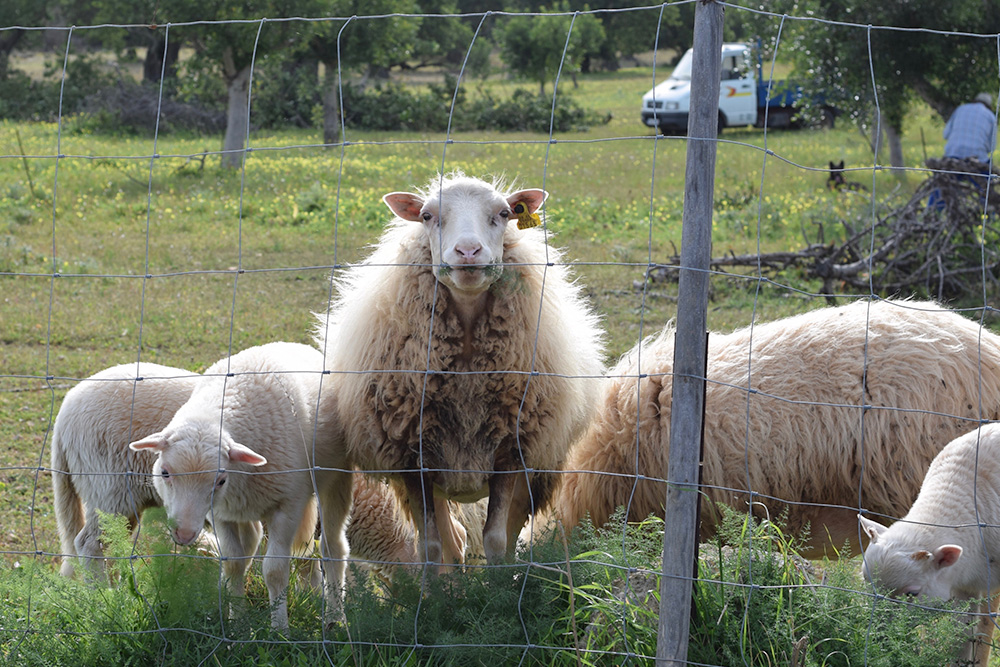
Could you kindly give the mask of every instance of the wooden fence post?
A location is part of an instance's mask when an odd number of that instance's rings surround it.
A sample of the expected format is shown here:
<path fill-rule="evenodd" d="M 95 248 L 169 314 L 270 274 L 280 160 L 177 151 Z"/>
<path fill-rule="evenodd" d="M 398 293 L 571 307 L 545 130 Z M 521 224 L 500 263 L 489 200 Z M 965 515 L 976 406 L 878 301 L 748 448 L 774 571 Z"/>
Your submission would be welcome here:
<path fill-rule="evenodd" d="M 698 488 L 704 403 L 707 316 L 716 142 L 718 129 L 723 7 L 714 0 L 701 0 L 696 7 L 693 40 L 693 56 L 677 316 L 676 321 L 670 429 L 668 485 L 666 497 L 660 609 L 656 663 L 658 667 L 686 665 L 693 583 L 692 570 L 697 557 Z"/>

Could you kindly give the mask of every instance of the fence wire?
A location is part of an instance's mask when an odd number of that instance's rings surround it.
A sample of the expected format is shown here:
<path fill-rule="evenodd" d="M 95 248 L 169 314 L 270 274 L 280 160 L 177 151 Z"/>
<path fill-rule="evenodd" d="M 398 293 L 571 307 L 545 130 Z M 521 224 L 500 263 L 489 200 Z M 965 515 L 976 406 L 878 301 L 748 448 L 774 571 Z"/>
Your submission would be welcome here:
<path fill-rule="evenodd" d="M 910 294 L 886 294 L 876 285 L 878 238 L 885 210 L 906 186 L 889 180 L 884 172 L 920 179 L 952 173 L 910 163 L 903 167 L 883 164 L 879 153 L 866 152 L 870 139 L 860 132 L 853 147 L 820 147 L 840 155 L 819 154 L 815 146 L 802 147 L 768 126 L 766 113 L 760 129 L 726 128 L 716 144 L 729 160 L 719 160 L 719 183 L 725 194 L 716 200 L 713 232 L 724 243 L 752 248 L 757 260 L 745 271 L 723 269 L 724 255 L 707 272 L 716 295 L 709 309 L 708 396 L 730 395 L 731 408 L 707 415 L 705 473 L 718 472 L 707 461 L 724 450 L 729 457 L 721 464 L 731 475 L 701 482 L 702 516 L 706 532 L 692 579 L 697 588 L 691 608 L 660 608 L 656 580 L 663 568 L 648 551 L 664 533 L 662 523 L 643 521 L 648 510 L 663 517 L 663 506 L 646 508 L 647 487 L 656 489 L 665 500 L 667 470 L 645 467 L 650 460 L 663 461 L 668 437 L 659 421 L 669 424 L 672 332 L 677 264 L 675 260 L 681 205 L 672 150 L 687 140 L 648 128 L 639 133 L 638 113 L 626 123 L 614 121 L 586 134 L 557 130 L 560 99 L 588 94 L 585 79 L 579 92 L 567 93 L 569 77 L 575 90 L 579 63 L 573 38 L 581 20 L 639 13 L 657 24 L 649 49 L 651 77 L 623 77 L 617 94 L 635 99 L 666 77 L 666 55 L 679 56 L 674 45 L 660 41 L 664 20 L 681 20 L 694 0 L 637 7 L 600 7 L 552 13 L 495 11 L 444 14 L 385 13 L 328 17 L 250 17 L 228 20 L 196 20 L 158 25 L 105 23 L 72 27 L 0 26 L 0 35 L 23 31 L 62 35 L 65 40 L 57 71 L 61 83 L 52 125 L 5 122 L 0 127 L 0 167 L 7 176 L 0 244 L 0 279 L 3 283 L 0 316 L 4 363 L 0 370 L 0 430 L 6 447 L 0 457 L 0 557 L 0 587 L 8 610 L 0 618 L 0 662 L 15 664 L 62 664 L 54 646 L 64 642 L 86 647 L 98 635 L 125 652 L 148 636 L 158 638 L 156 653 L 161 663 L 227 664 L 249 660 L 247 650 L 259 649 L 263 665 L 306 656 L 334 664 L 481 664 L 486 659 L 523 664 L 651 664 L 654 660 L 656 623 L 659 616 L 693 620 L 692 655 L 714 646 L 737 646 L 731 653 L 719 649 L 713 659 L 689 657 L 684 664 L 833 664 L 848 651 L 830 647 L 856 641 L 860 632 L 863 664 L 878 664 L 887 629 L 880 619 L 902 608 L 929 612 L 909 631 L 930 637 L 940 618 L 958 619 L 953 654 L 960 655 L 969 618 L 991 633 L 997 610 L 988 603 L 971 608 L 916 595 L 899 600 L 861 577 L 864 561 L 836 542 L 827 551 L 847 562 L 854 579 L 827 575 L 836 567 L 829 558 L 808 561 L 792 551 L 809 546 L 783 531 L 784 521 L 798 512 L 815 518 L 810 535 L 840 534 L 831 519 L 837 512 L 862 515 L 887 523 L 901 519 L 915 497 L 930 459 L 914 462 L 899 452 L 917 445 L 889 439 L 871 453 L 872 430 L 887 420 L 895 425 L 917 422 L 931 424 L 919 445 L 936 454 L 951 439 L 1000 419 L 1000 407 L 989 388 L 1000 385 L 1000 344 L 994 345 L 989 325 L 996 321 L 995 295 L 988 286 L 997 279 L 986 255 L 990 241 L 985 222 L 980 222 L 978 254 L 982 294 L 966 294 L 951 307 L 902 299 Z M 561 517 L 560 495 L 551 509 L 529 519 L 515 556 L 504 563 L 481 563 L 470 554 L 466 566 L 451 564 L 439 575 L 423 536 L 433 531 L 419 516 L 410 524 L 387 486 L 376 486 L 403 524 L 393 537 L 412 546 L 412 557 L 349 559 L 349 564 L 364 566 L 348 578 L 345 622 L 326 624 L 326 601 L 315 591 L 286 593 L 292 615 L 290 635 L 268 634 L 268 595 L 261 576 L 259 551 L 250 578 L 250 609 L 265 612 L 240 616 L 222 585 L 212 589 L 206 613 L 211 622 L 196 627 L 176 624 L 178 603 L 160 588 L 139 585 L 157 563 L 180 563 L 182 570 L 208 563 L 214 570 L 214 579 L 225 580 L 227 556 L 204 549 L 163 548 L 168 528 L 162 518 L 126 528 L 128 550 L 107 554 L 111 588 L 79 573 L 74 581 L 59 579 L 60 564 L 73 558 L 60 546 L 54 513 L 53 476 L 66 473 L 49 465 L 56 418 L 67 390 L 110 382 L 90 375 L 115 364 L 170 363 L 191 378 L 215 362 L 249 347 L 282 339 L 312 344 L 317 327 L 313 312 L 326 313 L 338 304 L 338 278 L 359 267 L 390 216 L 358 199 L 418 187 L 435 174 L 457 170 L 485 178 L 504 172 L 521 187 L 540 187 L 550 195 L 539 211 L 546 258 L 540 266 L 542 293 L 551 288 L 554 271 L 568 266 L 579 279 L 609 333 L 606 374 L 596 376 L 568 375 L 543 369 L 538 361 L 546 321 L 544 297 L 531 315 L 534 341 L 529 359 L 511 367 L 498 367 L 489 374 L 523 379 L 523 394 L 517 397 L 516 427 L 537 418 L 527 408 L 530 385 L 549 378 L 598 382 L 605 397 L 593 408 L 622 420 L 615 435 L 632 445 L 613 453 L 614 442 L 605 442 L 608 467 L 573 467 L 573 457 L 564 468 L 532 470 L 518 430 L 515 447 L 520 466 L 512 473 L 524 478 L 532 507 L 537 502 L 531 476 L 548 473 L 573 479 L 598 478 L 595 496 L 574 499 L 595 518 L 609 501 L 621 508 L 606 529 L 578 528 L 574 533 L 544 523 L 553 516 Z M 215 29 L 243 25 L 256 31 L 252 44 L 240 45 L 251 53 L 245 96 L 248 118 L 239 149 L 193 148 L 218 139 L 169 136 L 161 125 L 162 107 L 169 95 L 166 58 L 162 64 L 156 94 L 156 121 L 151 130 L 151 148 L 125 133 L 109 142 L 87 129 L 82 117 L 64 113 L 63 105 L 72 65 L 92 48 L 87 36 L 97 30 L 126 34 L 136 30 L 163 31 L 165 51 L 172 39 L 184 40 L 184 29 Z M 446 130 L 435 133 L 355 130 L 347 119 L 345 93 L 353 73 L 343 70 L 345 34 L 360 25 L 388 25 L 389 21 L 407 19 L 429 22 L 465 19 L 475 26 L 448 93 Z M 475 47 L 510 19 L 547 20 L 554 15 L 567 20 L 561 51 L 552 80 L 548 132 L 508 134 L 457 129 L 454 124 L 460 99 L 478 90 L 468 66 Z M 783 358 L 763 320 L 828 308 L 829 302 L 860 303 L 865 309 L 861 360 L 856 403 L 840 396 L 827 400 L 790 395 L 766 379 L 770 364 Z M 256 105 L 260 104 L 256 75 L 266 62 L 279 57 L 290 46 L 271 42 L 266 34 L 274 25 L 304 31 L 317 25 L 334 27 L 340 140 L 332 143 L 313 140 L 318 129 L 272 131 L 254 127 Z M 852 191 L 832 189 L 828 199 L 812 198 L 818 235 L 839 221 L 850 234 L 864 216 L 868 247 L 867 264 L 867 291 L 816 289 L 817 275 L 810 266 L 797 271 L 774 271 L 767 253 L 788 240 L 781 208 L 782 179 L 797 173 L 818 181 L 835 173 L 823 163 L 846 153 L 858 162 L 840 170 L 842 175 L 870 175 L 871 179 Z M 869 355 L 885 334 L 885 321 L 926 319 L 927 332 L 912 335 L 912 345 L 953 337 L 938 328 L 945 309 L 977 322 L 975 390 L 965 411 L 950 410 L 944 395 L 959 389 L 947 386 L 931 360 L 913 370 L 915 384 L 932 375 L 943 384 L 921 404 L 879 404 L 872 391 L 881 378 L 868 374 L 881 361 Z M 798 450 L 767 453 L 768 433 L 755 432 L 762 404 L 838 419 L 830 431 L 860 431 L 857 450 L 844 453 L 853 469 L 852 503 L 793 496 L 760 484 L 762 466 L 772 465 L 775 480 L 792 469 L 811 479 L 800 487 L 820 487 L 840 473 L 810 465 L 806 453 L 832 445 L 803 434 Z M 995 99 L 1000 101 L 1000 35 L 831 21 L 723 3 L 731 22 L 766 25 L 771 33 L 758 46 L 770 53 L 769 78 L 771 82 L 796 46 L 786 43 L 788 32 L 837 27 L 866 42 L 873 98 L 870 131 L 875 147 L 882 141 L 884 114 L 879 92 L 889 89 L 876 75 L 873 35 L 903 33 L 991 41 L 997 45 Z M 976 438 L 975 468 L 963 483 L 971 487 L 972 510 L 953 520 L 944 510 L 934 521 L 912 520 L 925 532 L 939 528 L 951 537 L 975 534 L 976 540 L 961 545 L 968 555 L 982 556 L 984 593 L 997 588 L 991 564 L 997 555 L 997 488 Z M 790 614 L 793 598 L 813 591 L 851 601 L 868 620 L 845 628 L 845 637 L 813 635 L 814 619 Z M 427 407 L 434 405 L 434 388 L 443 376 L 458 378 L 482 372 L 434 368 L 433 355 L 438 339 L 433 335 L 417 342 L 425 353 L 423 367 L 342 371 L 340 375 L 419 375 L 422 383 L 415 420 L 422 425 Z M 102 625 L 81 622 L 79 602 L 91 590 L 97 590 L 99 599 L 118 605 L 115 591 L 131 591 L 142 611 L 95 610 L 94 616 L 111 619 Z M 152 484 L 149 471 L 94 471 L 81 467 L 73 476 L 103 483 L 128 475 L 128 506 L 141 513 L 138 492 Z M 144 384 L 176 381 L 181 375 L 143 376 L 129 377 L 129 399 L 116 407 L 127 416 L 129 442 L 148 434 L 133 431 L 139 392 Z M 811 336 L 827 347 L 812 363 L 831 368 L 838 352 L 836 340 L 822 339 L 824 331 L 793 330 L 783 335 L 785 353 L 802 350 L 786 341 Z M 51 176 L 51 211 L 45 217 L 51 240 L 29 228 L 39 224 L 35 187 L 41 173 Z M 775 645 L 762 646 L 756 629 L 763 607 L 777 597 L 782 601 L 767 623 L 788 626 Z M 724 375 L 712 347 L 745 334 L 745 357 L 725 360 L 741 371 Z M 913 497 L 895 499 L 892 511 L 871 504 L 872 488 L 900 484 L 913 492 Z M 303 369 L 302 375 L 319 374 L 319 392 L 311 406 L 318 415 L 338 379 L 338 371 Z M 434 495 L 429 475 L 439 471 L 425 463 L 426 433 L 419 427 L 418 455 L 421 490 L 426 499 Z M 332 566 L 315 539 L 315 549 L 302 556 L 296 580 L 304 582 L 312 565 Z M 739 442 L 719 443 L 712 420 L 737 423 L 743 435 Z M 213 258 L 197 251 L 200 244 L 218 245 L 214 235 L 231 240 L 230 254 Z M 434 280 L 428 332 L 437 330 L 443 285 Z M 711 501 L 727 497 L 738 521 L 719 524 Z M 327 425 L 314 416 L 311 433 L 302 434 L 314 457 Z M 316 191 L 285 194 L 286 180 L 302 183 L 298 170 L 309 173 Z M 589 234 L 586 225 L 627 226 L 633 233 L 598 239 L 600 228 Z M 896 467 L 893 479 L 881 479 L 886 470 L 870 463 L 880 455 L 891 456 Z M 164 211 L 159 203 L 180 188 L 183 212 Z M 206 159 L 239 158 L 235 171 L 205 167 Z M 698 622 L 716 593 L 724 602 L 718 616 Z M 997 215 L 988 202 L 993 181 L 986 178 L 981 221 Z M 731 164 L 747 154 L 760 161 L 746 174 Z M 309 472 L 316 493 L 322 466 L 259 475 Z M 131 627 L 125 613 L 148 614 L 152 621 L 141 628 Z M 116 227 L 88 219 L 110 211 L 123 219 Z M 634 206 L 631 220 L 611 207 L 627 196 Z M 961 353 L 954 343 L 938 342 L 938 351 L 944 360 Z M 625 154 L 630 158 L 596 169 L 586 163 L 588 154 L 606 162 Z M 454 628 L 429 628 L 428 623 L 442 623 L 451 614 L 464 614 Z M 895 364 L 905 364 L 910 346 L 903 343 L 893 349 Z M 219 372 L 222 386 L 253 371 Z M 386 633 L 373 623 L 406 625 L 406 631 Z M 373 478 L 400 473 L 395 469 L 367 469 Z M 866 536 L 856 524 L 852 541 L 854 552 Z M 180 653 L 178 637 L 191 637 L 195 647 Z M 825 136 L 826 130 L 803 129 L 799 137 Z M 720 638 L 705 628 L 736 632 L 736 637 Z M 382 156 L 389 165 L 384 172 L 369 164 Z M 110 417 L 95 417 L 92 428 L 97 432 Z M 744 205 L 729 209 L 729 200 L 745 195 Z M 219 448 L 217 474 L 224 472 L 223 447 Z M 33 202 L 24 201 L 23 182 L 28 184 Z M 614 402 L 627 394 L 634 399 L 623 407 Z M 184 238 L 187 248 L 162 247 Z M 135 179 L 127 170 L 133 163 L 143 176 Z M 415 595 L 406 598 L 406 583 L 414 584 Z M 548 627 L 537 622 L 545 613 L 551 614 Z M 273 253 L 281 264 L 270 266 L 266 256 Z M 200 225 L 216 225 L 214 232 L 194 229 Z M 369 605 L 353 607 L 352 594 Z M 482 524 L 471 523 L 465 529 L 482 532 Z M 250 628 L 242 616 L 264 623 Z M 872 321 L 877 308 L 888 320 Z M 470 613 L 468 607 L 478 601 L 485 606 Z M 543 610 L 542 598 L 559 611 Z M 355 515 L 370 508 L 356 502 Z M 778 431 L 780 424 L 764 424 L 768 431 Z M 715 334 L 742 326 L 741 333 Z M 445 243 L 442 230 L 431 242 Z M 323 525 L 325 508 L 320 506 L 318 523 Z M 514 634 L 497 631 L 510 623 Z M 564 256 L 553 251 L 560 246 L 568 249 Z M 719 218 L 737 230 L 721 228 Z M 202 201 L 205 191 L 218 199 Z M 301 653 L 279 653 L 291 646 Z M 660 283 L 658 274 L 675 276 Z M 627 387 L 614 397 L 616 384 Z M 750 211 L 751 220 L 735 220 Z M 99 209 L 99 199 L 113 204 Z M 523 266 L 513 261 L 504 270 Z M 964 598 L 981 597 L 965 590 Z M 905 646 L 905 634 L 894 645 Z M 220 410 L 219 425 L 228 417 Z M 195 175 L 188 167 L 200 163 Z M 928 650 L 914 646 L 915 655 Z M 830 516 L 829 527 L 819 519 Z M 170 233 L 170 223 L 181 229 Z"/>

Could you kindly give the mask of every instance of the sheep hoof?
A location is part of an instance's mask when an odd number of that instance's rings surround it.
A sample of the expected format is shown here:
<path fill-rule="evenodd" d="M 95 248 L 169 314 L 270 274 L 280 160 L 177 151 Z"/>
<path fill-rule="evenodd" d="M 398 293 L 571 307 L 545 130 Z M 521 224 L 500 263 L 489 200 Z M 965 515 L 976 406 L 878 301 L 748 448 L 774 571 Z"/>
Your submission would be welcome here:
<path fill-rule="evenodd" d="M 340 628 L 346 627 L 347 623 L 346 618 L 344 615 L 343 611 L 331 614 L 328 614 L 324 621 L 324 631 L 331 631 Z"/>

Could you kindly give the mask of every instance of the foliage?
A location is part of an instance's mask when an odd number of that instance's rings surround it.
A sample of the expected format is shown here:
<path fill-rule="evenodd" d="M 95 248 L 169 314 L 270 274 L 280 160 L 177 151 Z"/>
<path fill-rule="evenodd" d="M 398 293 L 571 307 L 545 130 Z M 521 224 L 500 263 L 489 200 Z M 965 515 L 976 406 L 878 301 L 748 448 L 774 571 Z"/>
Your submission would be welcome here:
<path fill-rule="evenodd" d="M 129 81 L 120 81 L 88 95 L 80 113 L 71 119 L 68 125 L 71 130 L 79 133 L 134 134 L 145 136 L 181 131 L 203 134 L 216 134 L 225 128 L 225 117 L 223 112 L 208 106 L 186 103 L 168 95 L 166 90 L 154 83 L 136 83 Z"/>
<path fill-rule="evenodd" d="M 264 57 L 255 69 L 253 96 L 251 104 L 251 122 L 254 127 L 278 129 L 284 127 L 311 127 L 313 123 L 313 110 L 322 103 L 318 74 L 318 62 L 314 59 L 289 59 L 277 57 Z"/>
<path fill-rule="evenodd" d="M 956 105 L 969 101 L 978 91 L 996 92 L 997 54 L 994 36 L 1000 17 L 1000 6 L 978 0 L 956 0 L 945 4 L 929 0 L 909 0 L 905 2 L 873 3 L 866 0 L 782 0 L 768 5 L 767 11 L 811 16 L 823 20 L 785 24 L 778 48 L 796 62 L 796 78 L 816 90 L 824 91 L 824 103 L 836 107 L 866 128 L 874 125 L 876 104 L 891 126 L 902 132 L 905 116 L 918 100 L 926 103 L 945 120 Z M 777 35 L 758 23 L 765 46 L 773 49 Z M 898 28 L 923 28 L 919 30 L 902 30 Z M 868 24 L 870 31 L 858 29 Z"/>
<path fill-rule="evenodd" d="M 266 595 L 258 578 L 250 588 L 249 604 L 238 616 L 228 620 L 229 598 L 219 585 L 220 560 L 169 544 L 163 510 L 149 510 L 143 520 L 143 530 L 154 534 L 140 545 L 144 556 L 137 556 L 124 517 L 104 517 L 102 522 L 113 584 L 67 580 L 40 563 L 32 561 L 20 568 L 1 568 L 0 587 L 0 665 L 96 666 L 101 665 L 193 665 L 214 655 L 214 664 L 244 664 L 264 658 L 263 664 L 316 664 L 324 650 L 314 644 L 289 642 L 266 629 L 270 621 Z M 290 593 L 292 626 L 316 626 L 319 612 L 316 602 L 293 589 Z M 293 634 L 291 639 L 304 639 Z"/>
<path fill-rule="evenodd" d="M 35 0 L 5 0 L 0 6 L 0 26 L 19 26 L 28 27 L 40 25 L 44 22 L 48 8 L 46 3 Z M 25 42 L 32 42 L 30 31 L 19 28 L 13 28 L 0 31 L 0 83 L 8 76 L 8 62 L 11 52 L 16 48 L 25 46 Z"/>
<path fill-rule="evenodd" d="M 542 11 L 563 12 L 532 16 L 510 16 L 498 29 L 497 40 L 500 46 L 500 56 L 514 74 L 538 83 L 542 94 L 546 82 L 555 80 L 558 73 L 571 74 L 578 72 L 582 61 L 588 53 L 596 53 L 604 39 L 603 27 L 593 14 L 568 14 L 568 4 L 564 1 L 548 10 L 543 7 Z"/>
<path fill-rule="evenodd" d="M 0 79 L 0 118 L 53 121 L 61 116 L 70 116 L 81 111 L 91 95 L 113 84 L 114 78 L 98 62 L 95 57 L 81 57 L 68 60 L 64 67 L 62 62 L 50 61 L 46 63 L 45 78 L 39 81 L 33 80 L 21 72 L 11 70 L 5 78 Z"/>
<path fill-rule="evenodd" d="M 748 515 L 720 505 L 724 521 L 718 535 L 702 553 L 694 593 L 695 601 L 688 660 L 698 664 L 840 666 L 859 665 L 909 667 L 946 664 L 958 651 L 967 623 L 957 604 L 943 604 L 943 609 L 925 608 L 871 595 L 871 589 L 859 578 L 856 561 L 826 561 L 816 566 L 798 557 L 794 549 L 799 537 L 785 534 L 779 522 L 759 521 Z M 921 637 L 919 644 L 913 641 L 914 633 Z"/>
<path fill-rule="evenodd" d="M 582 68 L 585 72 L 603 68 L 617 70 L 619 59 L 629 59 L 640 53 L 653 49 L 655 41 L 659 49 L 673 49 L 680 57 L 692 44 L 694 4 L 679 4 L 658 6 L 632 11 L 598 11 L 595 15 L 603 27 L 605 38 L 597 50 L 597 68 L 585 58 Z M 593 7 L 610 10 L 632 8 L 650 4 L 633 0 L 602 0 Z"/>
<path fill-rule="evenodd" d="M 550 128 L 555 132 L 578 131 L 602 121 L 597 115 L 586 111 L 570 95 L 562 95 L 557 99 L 554 114 L 551 98 L 516 89 L 505 99 L 485 94 L 482 90 L 472 101 L 467 100 L 464 89 L 460 89 L 452 112 L 455 81 L 447 76 L 443 85 L 430 85 L 426 92 L 391 84 L 376 86 L 363 91 L 352 85 L 344 85 L 345 124 L 349 127 L 370 130 L 417 130 L 442 132 L 450 126 L 454 131 L 481 130 L 549 132 Z"/>
<path fill-rule="evenodd" d="M 421 21 L 418 30 L 420 38 L 414 41 L 409 57 L 416 62 L 414 66 L 443 65 L 453 70 L 462 64 L 468 54 L 467 73 L 473 76 L 483 76 L 489 71 L 489 56 L 492 46 L 487 36 L 481 31 L 473 45 L 472 40 L 482 21 L 482 16 L 457 17 L 467 9 L 456 0 L 418 0 L 419 13 L 425 16 Z M 412 66 L 406 62 L 399 62 L 400 67 L 407 69 Z"/>

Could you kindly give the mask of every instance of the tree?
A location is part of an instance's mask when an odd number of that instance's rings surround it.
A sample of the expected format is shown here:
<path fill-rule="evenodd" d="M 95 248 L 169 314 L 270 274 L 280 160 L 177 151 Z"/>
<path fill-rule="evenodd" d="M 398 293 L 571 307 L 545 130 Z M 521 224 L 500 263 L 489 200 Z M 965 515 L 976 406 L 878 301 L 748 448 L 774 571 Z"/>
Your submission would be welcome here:
<path fill-rule="evenodd" d="M 197 53 L 186 65 L 189 71 L 221 73 L 227 92 L 227 117 L 221 162 L 223 166 L 236 168 L 242 165 L 244 143 L 249 127 L 249 95 L 252 63 L 256 54 L 279 52 L 288 49 L 313 31 L 310 23 L 298 21 L 268 21 L 264 19 L 307 14 L 306 9 L 313 6 L 313 0 L 219 0 L 209 3 L 198 0 L 95 0 L 90 3 L 77 3 L 67 0 L 66 11 L 108 20 L 113 17 L 115 22 L 130 21 L 157 25 L 149 30 L 154 62 L 144 63 L 149 75 L 162 67 L 164 58 L 170 67 L 173 47 L 166 51 L 162 48 L 167 42 L 178 47 L 183 43 L 192 45 Z M 168 38 L 164 25 L 169 24 L 190 24 L 171 27 Z M 160 53 L 154 53 L 159 43 Z"/>
<path fill-rule="evenodd" d="M 823 91 L 825 103 L 832 104 L 855 120 L 863 130 L 885 129 L 890 145 L 890 162 L 893 167 L 903 167 L 901 140 L 905 117 L 915 101 L 924 101 L 945 120 L 957 104 L 970 100 L 980 89 L 996 93 L 998 67 L 995 35 L 1000 31 L 1000 5 L 980 0 L 953 0 L 944 3 L 933 0 L 912 0 L 878 3 L 867 0 L 776 0 L 766 6 L 768 11 L 814 17 L 835 23 L 805 21 L 785 26 L 780 49 L 794 58 L 797 78 L 810 80 L 809 88 Z M 898 28 L 917 28 L 984 35 L 980 37 Z M 878 152 L 882 139 L 872 136 L 872 150 Z"/>
<path fill-rule="evenodd" d="M 4 0 L 0 5 L 0 26 L 39 26 L 44 24 L 46 17 L 46 8 L 45 3 L 34 0 Z M 10 54 L 25 37 L 26 31 L 20 28 L 10 28 L 0 31 L 0 81 L 7 77 L 7 69 Z"/>
<path fill-rule="evenodd" d="M 496 30 L 502 59 L 515 74 L 539 83 L 540 94 L 545 95 L 545 82 L 554 79 L 561 66 L 563 72 L 573 74 L 579 71 L 583 58 L 587 52 L 598 52 L 604 40 L 604 30 L 597 18 L 592 14 L 568 14 L 568 3 L 564 0 L 550 11 L 557 12 L 539 16 L 511 16 Z M 567 35 L 572 25 L 572 32 L 567 46 Z"/>
<path fill-rule="evenodd" d="M 88 38 L 99 43 L 106 48 L 121 52 L 125 49 L 138 46 L 147 48 L 143 66 L 143 81 L 155 83 L 160 81 L 161 76 L 171 77 L 175 74 L 182 43 L 174 32 L 168 38 L 165 30 L 158 27 L 158 3 L 132 0 L 91 0 L 85 3 L 74 0 L 60 0 L 58 7 L 59 14 L 67 24 L 84 25 L 127 23 L 142 24 L 149 27 L 132 28 L 125 30 L 88 31 Z"/>
<path fill-rule="evenodd" d="M 605 37 L 598 54 L 603 66 L 617 71 L 619 59 L 629 59 L 640 53 L 659 48 L 668 48 L 676 50 L 679 56 L 692 45 L 694 5 L 677 5 L 665 7 L 648 7 L 642 10 L 626 11 L 599 11 L 595 13 L 603 28 Z M 602 0 L 599 4 L 602 9 L 623 9 L 640 6 L 645 7 L 651 4 L 642 0 Z M 589 64 L 585 61 L 581 66 L 585 72 L 590 70 Z"/>
<path fill-rule="evenodd" d="M 420 19 L 398 16 L 364 17 L 400 13 L 416 13 L 418 8 L 414 0 L 316 0 L 315 8 L 325 16 L 345 18 L 317 24 L 308 44 L 309 51 L 324 64 L 323 99 L 323 141 L 327 144 L 338 143 L 340 136 L 340 91 L 343 72 L 356 70 L 362 67 L 387 67 L 406 60 L 411 52 L 411 45 L 416 41 Z M 362 17 L 349 20 L 353 16 Z"/>
<path fill-rule="evenodd" d="M 247 23 L 202 23 L 183 27 L 184 38 L 195 46 L 200 62 L 209 62 L 220 66 L 227 90 L 227 118 L 221 163 L 225 167 L 237 168 L 242 165 L 244 142 L 249 130 L 249 96 L 253 62 L 257 53 L 271 53 L 289 49 L 312 34 L 311 24 L 294 21 L 263 21 L 263 17 L 279 17 L 300 9 L 280 0 L 220 0 L 210 5 L 194 0 L 162 0 L 159 12 L 164 21 L 215 20 L 238 18 L 249 19 Z"/>

